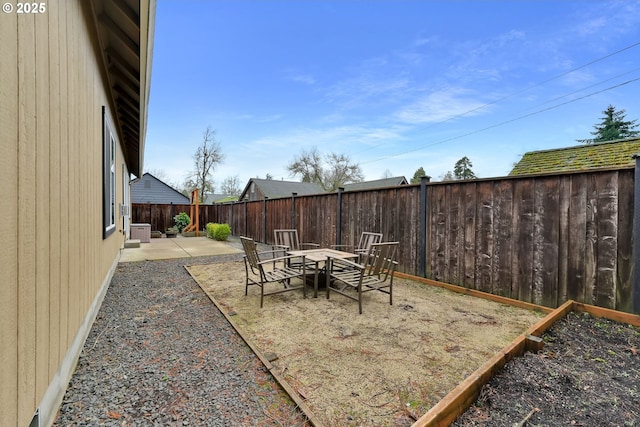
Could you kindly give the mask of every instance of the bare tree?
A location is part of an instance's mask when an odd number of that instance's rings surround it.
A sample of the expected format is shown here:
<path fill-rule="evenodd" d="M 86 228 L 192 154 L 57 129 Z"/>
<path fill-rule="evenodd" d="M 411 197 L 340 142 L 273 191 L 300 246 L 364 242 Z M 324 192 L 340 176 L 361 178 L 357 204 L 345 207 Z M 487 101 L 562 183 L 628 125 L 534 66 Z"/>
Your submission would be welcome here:
<path fill-rule="evenodd" d="M 216 165 L 224 159 L 219 142 L 215 139 L 215 131 L 208 126 L 203 133 L 202 143 L 198 148 L 193 157 L 195 168 L 185 182 L 185 186 L 191 190 L 198 188 L 199 192 L 199 196 L 200 200 L 204 200 L 206 195 L 214 193 L 214 182 L 211 176 L 214 170 Z"/>
<path fill-rule="evenodd" d="M 148 173 L 171 187 L 179 192 L 189 196 L 189 192 L 184 189 L 184 185 L 179 183 L 178 181 L 173 181 L 169 180 L 166 172 L 162 169 L 149 169 L 144 172 Z"/>
<path fill-rule="evenodd" d="M 447 171 L 442 177 L 441 175 L 441 181 L 452 181 L 456 179 L 451 171 Z"/>
<path fill-rule="evenodd" d="M 167 183 L 167 177 L 166 172 L 162 169 L 150 169 L 146 170 L 145 169 L 145 173 L 148 173 L 158 179 L 163 181 L 163 182 Z"/>
<path fill-rule="evenodd" d="M 242 190 L 240 186 L 240 181 L 238 175 L 234 176 L 231 176 L 224 179 L 221 185 L 221 193 L 225 195 L 235 196 L 239 196 L 241 194 Z"/>
<path fill-rule="evenodd" d="M 364 176 L 359 165 L 351 162 L 350 158 L 344 154 L 331 153 L 323 158 L 317 148 L 314 147 L 308 151 L 304 150 L 287 166 L 287 168 L 291 176 L 300 176 L 302 182 L 308 182 L 315 183 L 323 187 L 324 191 L 334 191 L 344 184 L 351 183 L 360 182 L 364 180 Z"/>
<path fill-rule="evenodd" d="M 357 164 L 352 164 L 349 157 L 343 154 L 338 154 L 332 153 L 327 156 L 328 168 L 323 173 L 322 187 L 327 191 L 335 191 L 344 184 L 363 181 L 364 177 L 359 165 Z"/>
<path fill-rule="evenodd" d="M 394 177 L 393 176 L 392 172 L 388 169 L 386 169 L 383 173 L 381 177 L 382 179 L 386 179 Z"/>
<path fill-rule="evenodd" d="M 288 171 L 290 172 L 291 176 L 300 176 L 302 182 L 316 183 L 321 184 L 323 172 L 322 157 L 317 148 L 314 147 L 309 150 L 302 150 L 301 154 L 295 157 L 293 161 L 287 166 Z"/>

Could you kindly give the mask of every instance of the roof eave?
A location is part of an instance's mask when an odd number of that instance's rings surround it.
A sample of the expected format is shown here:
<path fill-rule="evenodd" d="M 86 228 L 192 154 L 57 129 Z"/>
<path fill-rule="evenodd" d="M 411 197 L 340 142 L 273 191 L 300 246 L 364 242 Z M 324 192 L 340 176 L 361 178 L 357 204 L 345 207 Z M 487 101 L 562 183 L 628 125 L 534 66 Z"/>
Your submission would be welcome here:
<path fill-rule="evenodd" d="M 115 1 L 91 0 L 91 8 L 103 61 L 103 65 L 111 97 L 111 105 L 118 133 L 125 155 L 125 159 L 129 172 L 139 177 L 143 169 L 144 157 L 144 144 L 146 133 L 148 106 L 150 87 L 156 0 L 119 0 Z"/>

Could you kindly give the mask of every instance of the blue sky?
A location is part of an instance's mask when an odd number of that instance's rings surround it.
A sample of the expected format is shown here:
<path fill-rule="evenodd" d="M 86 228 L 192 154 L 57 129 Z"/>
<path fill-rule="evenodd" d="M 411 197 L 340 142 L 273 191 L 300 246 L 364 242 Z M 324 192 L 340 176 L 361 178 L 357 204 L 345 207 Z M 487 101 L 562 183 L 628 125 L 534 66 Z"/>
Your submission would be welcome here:
<path fill-rule="evenodd" d="M 542 1 L 393 1 L 373 0 L 311 1 L 219 1 L 157 0 L 151 91 L 145 152 L 145 171 L 162 172 L 167 182 L 180 183 L 193 168 L 193 156 L 208 125 L 215 130 L 225 158 L 213 173 L 217 186 L 227 177 L 238 175 L 242 188 L 251 177 L 297 180 L 289 175 L 285 167 L 302 151 L 317 147 L 322 154 L 344 153 L 361 166 L 367 180 L 380 179 L 385 173 L 410 179 L 420 166 L 437 181 L 464 155 L 470 159 L 477 177 L 504 177 L 526 151 L 577 145 L 576 139 L 587 138 L 609 104 L 626 111 L 627 119 L 640 119 L 640 1 Z"/>

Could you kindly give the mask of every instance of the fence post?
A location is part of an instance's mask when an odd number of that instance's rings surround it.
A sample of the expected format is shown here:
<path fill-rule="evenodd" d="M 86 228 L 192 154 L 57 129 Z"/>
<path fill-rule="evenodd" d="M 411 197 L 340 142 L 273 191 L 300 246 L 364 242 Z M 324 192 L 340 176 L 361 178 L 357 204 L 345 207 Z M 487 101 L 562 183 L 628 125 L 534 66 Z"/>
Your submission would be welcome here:
<path fill-rule="evenodd" d="M 422 176 L 420 183 L 420 220 L 419 252 L 418 275 L 421 277 L 426 277 L 426 267 L 427 245 L 426 234 L 427 236 L 427 223 L 426 219 L 427 213 L 426 188 L 426 183 L 430 181 L 430 176 Z"/>
<path fill-rule="evenodd" d="M 243 234 L 244 236 L 248 236 L 248 203 L 246 199 L 244 202 L 244 230 Z"/>
<path fill-rule="evenodd" d="M 297 194 L 296 192 L 292 192 L 291 203 L 291 228 L 294 229 L 296 228 L 295 215 L 295 197 Z"/>
<path fill-rule="evenodd" d="M 640 314 L 640 153 L 633 156 L 635 160 L 634 183 L 634 210 L 633 233 L 633 258 L 632 293 L 632 310 L 634 314 Z"/>
<path fill-rule="evenodd" d="M 263 227 L 262 234 L 262 243 L 267 243 L 267 238 L 266 240 L 267 232 L 266 230 L 267 226 L 267 215 L 266 202 L 268 198 L 266 195 L 263 200 L 263 222 L 262 229 Z"/>
<path fill-rule="evenodd" d="M 336 233 L 336 245 L 341 245 L 341 241 L 342 219 L 342 195 L 344 191 L 344 187 L 339 187 L 337 195 L 337 210 Z"/>

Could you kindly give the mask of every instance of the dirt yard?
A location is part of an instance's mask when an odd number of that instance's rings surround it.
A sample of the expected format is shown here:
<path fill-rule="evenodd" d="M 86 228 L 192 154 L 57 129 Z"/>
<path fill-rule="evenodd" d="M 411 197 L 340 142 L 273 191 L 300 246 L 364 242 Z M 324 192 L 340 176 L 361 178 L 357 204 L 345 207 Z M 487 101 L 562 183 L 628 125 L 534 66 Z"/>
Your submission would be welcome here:
<path fill-rule="evenodd" d="M 489 358 L 538 321 L 542 314 L 460 294 L 411 281 L 398 279 L 394 283 L 394 305 L 389 305 L 389 296 L 381 293 L 367 293 L 363 305 L 363 314 L 359 316 L 357 302 L 333 293 L 328 301 L 323 290 L 315 300 L 310 287 L 305 300 L 301 290 L 265 297 L 264 308 L 259 307 L 259 287 L 250 287 L 248 297 L 244 296 L 244 266 L 241 261 L 186 267 L 207 294 L 230 314 L 235 327 L 243 332 L 264 355 L 268 355 L 276 369 L 305 400 L 315 415 L 324 425 L 339 426 L 366 425 L 393 426 L 410 425 Z"/>
<path fill-rule="evenodd" d="M 482 426 L 509 427 L 516 425 L 543 426 L 638 426 L 640 417 L 640 328 L 590 316 L 589 314 L 572 312 L 560 320 L 543 335 L 545 346 L 539 354 L 527 353 L 510 361 L 482 390 L 478 399 L 453 425 L 460 427 Z"/>

